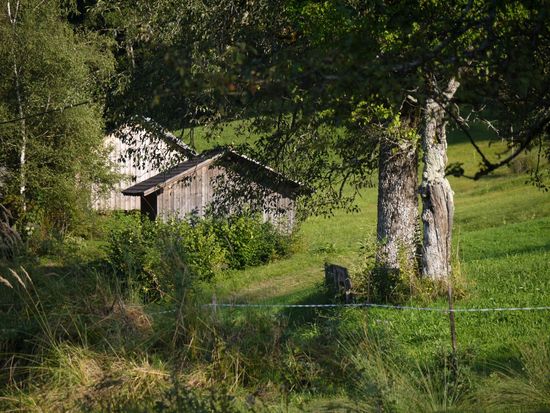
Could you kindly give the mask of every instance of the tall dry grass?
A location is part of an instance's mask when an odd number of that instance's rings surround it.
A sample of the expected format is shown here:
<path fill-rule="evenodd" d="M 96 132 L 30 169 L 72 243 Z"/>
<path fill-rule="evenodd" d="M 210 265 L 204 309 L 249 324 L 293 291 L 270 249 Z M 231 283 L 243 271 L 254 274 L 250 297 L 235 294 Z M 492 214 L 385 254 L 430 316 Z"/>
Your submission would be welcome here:
<path fill-rule="evenodd" d="M 23 247 L 21 236 L 11 223 L 13 218 L 9 210 L 0 203 L 0 259 L 12 259 L 20 253 Z"/>

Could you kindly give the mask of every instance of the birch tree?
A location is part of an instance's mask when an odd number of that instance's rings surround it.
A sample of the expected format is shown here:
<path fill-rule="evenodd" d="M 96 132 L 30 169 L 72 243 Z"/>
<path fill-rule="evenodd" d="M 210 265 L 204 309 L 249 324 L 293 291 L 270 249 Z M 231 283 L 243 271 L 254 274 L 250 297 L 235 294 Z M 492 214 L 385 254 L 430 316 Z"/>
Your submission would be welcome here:
<path fill-rule="evenodd" d="M 103 147 L 103 126 L 102 105 L 105 82 L 115 66 L 105 40 L 94 34 L 75 32 L 67 20 L 69 11 L 55 1 L 35 1 L 5 0 L 0 3 L 0 74 L 0 158 L 6 171 L 5 184 L 1 194 L 2 200 L 19 222 L 24 222 L 62 232 L 75 223 L 78 213 L 84 211 L 90 203 L 89 190 L 92 182 L 107 182 L 109 174 Z"/>
<path fill-rule="evenodd" d="M 21 198 L 22 211 L 26 212 L 26 161 L 27 139 L 27 132 L 25 114 L 23 106 L 21 86 L 21 73 L 20 62 L 21 56 L 16 52 L 21 49 L 18 47 L 21 42 L 18 31 L 18 16 L 21 4 L 19 0 L 13 2 L 8 0 L 6 6 L 8 19 L 11 26 L 12 34 L 11 38 L 13 43 L 12 53 L 13 71 L 14 90 L 16 98 L 17 112 L 16 112 L 19 117 L 20 127 L 20 131 L 19 166 L 19 194 Z"/>

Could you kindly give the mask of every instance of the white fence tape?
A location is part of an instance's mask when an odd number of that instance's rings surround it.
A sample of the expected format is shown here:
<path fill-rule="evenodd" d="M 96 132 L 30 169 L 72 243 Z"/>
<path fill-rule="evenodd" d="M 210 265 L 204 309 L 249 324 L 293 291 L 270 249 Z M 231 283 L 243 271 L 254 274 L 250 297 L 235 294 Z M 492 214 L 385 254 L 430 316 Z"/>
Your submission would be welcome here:
<path fill-rule="evenodd" d="M 532 307 L 506 307 L 484 308 L 456 308 L 452 309 L 432 307 L 421 307 L 364 303 L 340 304 L 249 304 L 227 303 L 211 303 L 202 305 L 205 307 L 238 308 L 329 308 L 340 307 L 363 308 L 373 308 L 392 309 L 403 310 L 428 311 L 445 313 L 476 312 L 491 312 L 514 311 L 546 311 L 550 310 L 550 306 Z"/>

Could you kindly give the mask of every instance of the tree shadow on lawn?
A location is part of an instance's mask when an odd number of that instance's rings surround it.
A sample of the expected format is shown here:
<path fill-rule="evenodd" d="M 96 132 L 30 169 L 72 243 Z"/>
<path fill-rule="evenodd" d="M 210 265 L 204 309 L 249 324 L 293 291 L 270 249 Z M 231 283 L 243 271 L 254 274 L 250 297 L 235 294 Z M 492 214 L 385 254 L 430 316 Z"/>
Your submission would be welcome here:
<path fill-rule="evenodd" d="M 307 323 L 311 323 L 321 318 L 325 318 L 334 313 L 334 308 L 330 307 L 286 307 L 281 310 L 280 315 L 288 320 L 288 326 L 292 329 L 298 328 Z M 278 302 L 286 304 L 305 305 L 341 303 L 321 282 L 307 294 L 302 296 L 296 301 L 296 293 L 286 295 L 278 298 Z M 303 291 L 297 294 L 303 294 Z"/>
<path fill-rule="evenodd" d="M 473 137 L 477 143 L 491 140 L 495 141 L 495 133 L 487 128 L 484 124 L 478 123 L 472 123 L 470 127 L 470 133 Z M 470 143 L 469 137 L 460 129 L 457 127 L 449 129 L 447 136 L 447 140 L 449 145 L 459 144 Z"/>
<path fill-rule="evenodd" d="M 484 248 L 477 247 L 469 250 L 463 244 L 462 249 L 465 251 L 461 260 L 466 263 L 471 261 L 503 258 L 507 258 L 531 254 L 542 254 L 550 251 L 550 241 L 541 244 L 521 247 L 509 247 L 509 244 L 504 244 L 496 237 L 493 245 L 488 245 Z M 500 241 L 501 248 L 498 247 Z"/>
<path fill-rule="evenodd" d="M 522 364 L 521 355 L 508 346 L 504 344 L 493 349 L 490 353 L 467 360 L 472 356 L 466 356 L 466 360 L 459 360 L 459 364 L 463 363 L 473 372 L 480 377 L 488 377 L 498 371 L 511 371 L 522 372 Z"/>

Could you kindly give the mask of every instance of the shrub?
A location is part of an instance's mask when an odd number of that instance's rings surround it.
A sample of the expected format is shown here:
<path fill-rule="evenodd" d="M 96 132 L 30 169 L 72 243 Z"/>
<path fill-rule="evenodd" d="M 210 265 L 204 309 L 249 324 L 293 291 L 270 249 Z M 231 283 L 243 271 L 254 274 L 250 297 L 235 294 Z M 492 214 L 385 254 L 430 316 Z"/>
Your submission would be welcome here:
<path fill-rule="evenodd" d="M 211 220 L 210 222 L 215 226 L 215 230 L 223 248 L 228 252 L 229 267 L 233 269 L 241 269 L 266 263 L 274 259 L 286 256 L 290 253 L 293 241 L 292 236 L 280 233 L 270 222 L 262 222 L 261 218 L 257 215 L 244 214 L 226 219 Z"/>
<path fill-rule="evenodd" d="M 158 285 L 158 277 L 155 271 L 159 267 L 160 255 L 154 242 L 157 229 L 154 223 L 138 214 L 122 214 L 118 213 L 113 216 L 110 230 L 107 237 L 107 252 L 108 260 L 124 288 L 137 285 L 139 292 L 146 295 L 153 295 Z"/>
<path fill-rule="evenodd" d="M 207 221 L 190 219 L 184 221 L 173 220 L 166 223 L 157 222 L 157 244 L 166 267 L 164 272 L 168 275 L 173 269 L 184 270 L 194 277 L 203 280 L 209 280 L 221 271 L 227 267 L 226 251 L 222 247 L 212 226 Z"/>
<path fill-rule="evenodd" d="M 208 281 L 225 269 L 241 269 L 246 267 L 259 265 L 289 254 L 292 248 L 293 236 L 279 233 L 271 223 L 264 223 L 258 215 L 244 215 L 227 218 L 212 218 L 200 219 L 194 215 L 185 220 L 171 220 L 165 223 L 160 221 L 152 222 L 138 214 L 114 214 L 107 238 L 107 252 L 108 260 L 124 288 L 136 284 L 140 293 L 150 299 L 156 299 L 165 291 L 174 289 L 177 273 L 184 278 L 186 286 L 191 285 L 193 279 Z"/>

